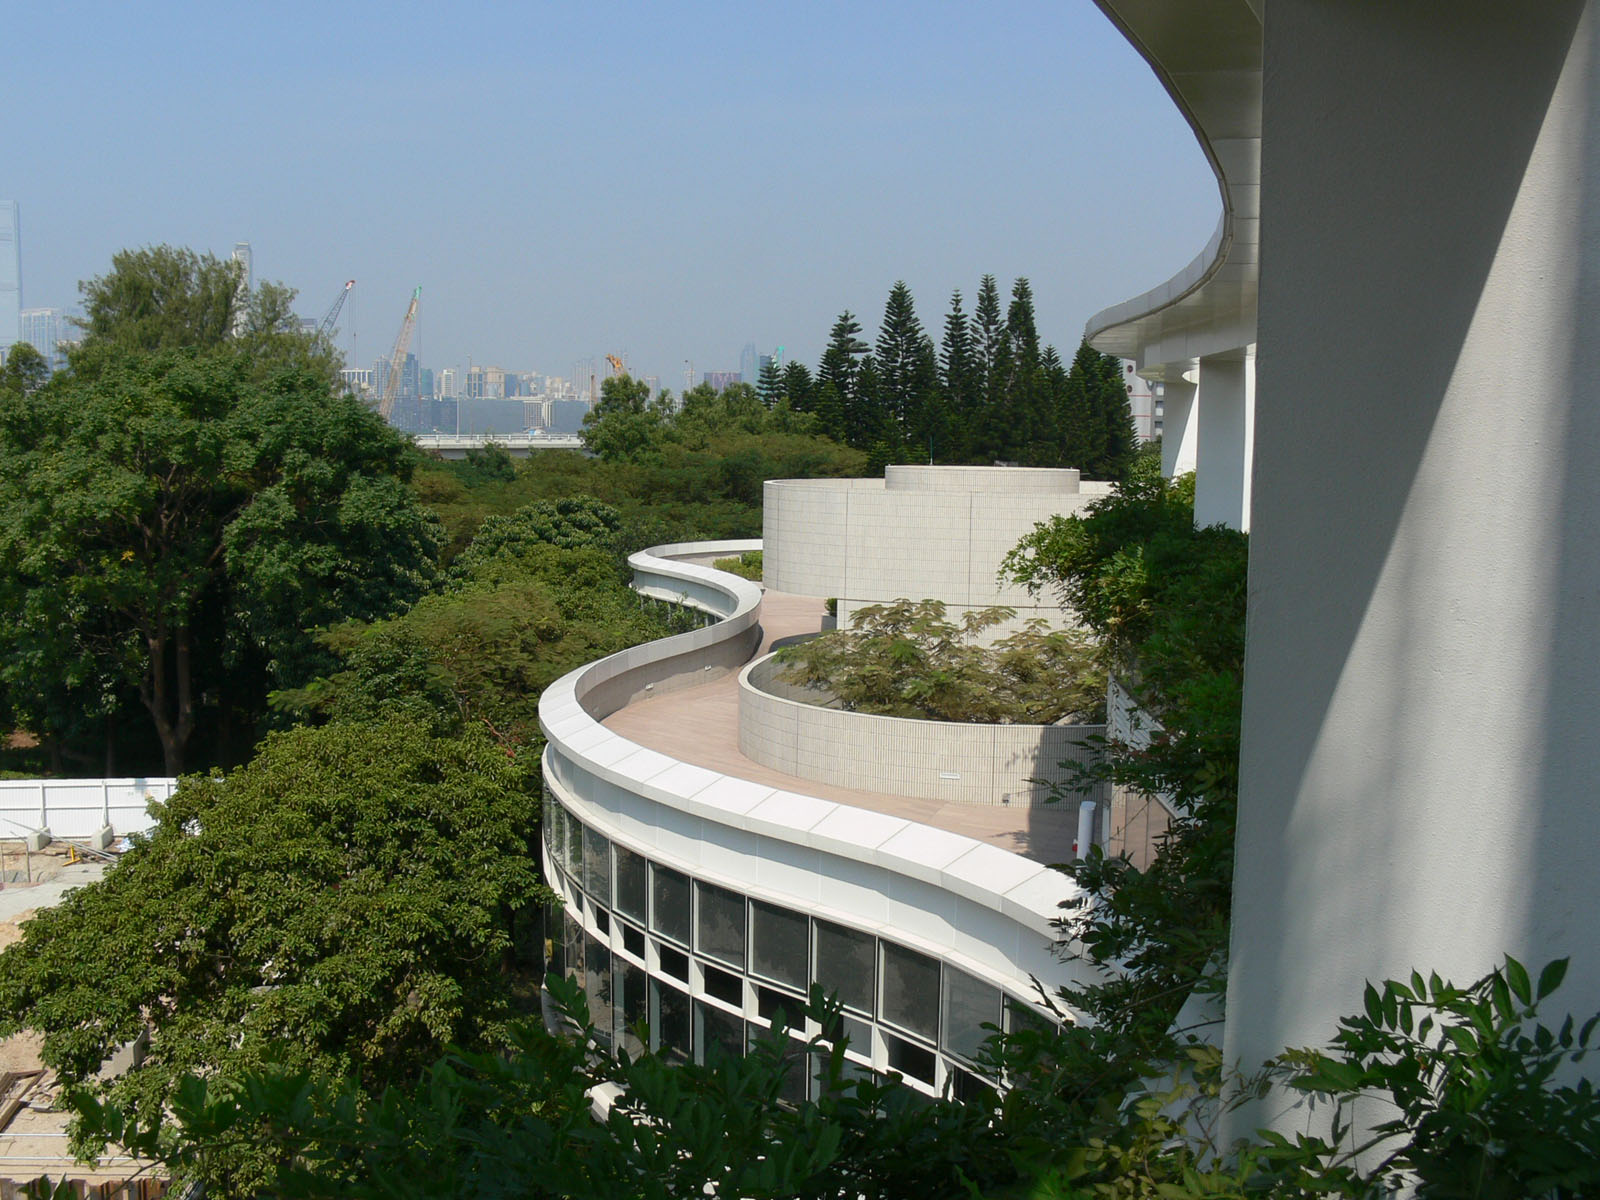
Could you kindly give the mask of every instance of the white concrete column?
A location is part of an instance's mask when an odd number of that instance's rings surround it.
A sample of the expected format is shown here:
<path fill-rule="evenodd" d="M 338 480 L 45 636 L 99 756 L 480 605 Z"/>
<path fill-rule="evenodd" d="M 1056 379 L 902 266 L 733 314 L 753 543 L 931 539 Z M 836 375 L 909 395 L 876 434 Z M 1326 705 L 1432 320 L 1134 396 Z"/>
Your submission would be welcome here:
<path fill-rule="evenodd" d="M 1196 388 L 1194 383 L 1177 376 L 1176 372 L 1170 372 L 1163 386 L 1163 430 L 1162 437 L 1163 475 L 1169 479 L 1195 470 L 1196 458 L 1197 416 L 1195 409 Z"/>
<path fill-rule="evenodd" d="M 1254 354 L 1243 350 L 1200 359 L 1195 510 L 1196 526 L 1222 524 L 1234 529 L 1249 529 L 1248 495 L 1254 399 Z"/>
<path fill-rule="evenodd" d="M 1363 984 L 1420 970 L 1469 984 L 1511 953 L 1532 969 L 1569 955 L 1572 969 L 1548 1016 L 1600 1010 L 1600 871 L 1593 862 L 1600 837 L 1600 471 L 1600 113 L 1594 0 L 1508 5 L 1499 0 L 1397 0 L 1357 4 L 1275 0 L 1266 8 L 1259 344 L 1261 348 L 1236 884 L 1224 1053 L 1248 1071 L 1285 1047 L 1327 1043 L 1340 1015 L 1360 1011 Z M 1239 1111 L 1223 1136 L 1307 1121 L 1282 1098 Z"/>

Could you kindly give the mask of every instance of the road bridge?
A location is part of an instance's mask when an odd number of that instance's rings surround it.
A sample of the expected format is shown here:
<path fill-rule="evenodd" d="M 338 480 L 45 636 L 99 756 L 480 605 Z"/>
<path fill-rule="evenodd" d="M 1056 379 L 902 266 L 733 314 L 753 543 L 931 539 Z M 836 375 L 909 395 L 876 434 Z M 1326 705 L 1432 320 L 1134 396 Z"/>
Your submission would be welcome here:
<path fill-rule="evenodd" d="M 445 459 L 464 459 L 469 451 L 483 449 L 491 444 L 498 445 L 513 457 L 526 457 L 535 450 L 548 449 L 583 449 L 581 436 L 574 434 L 551 434 L 543 432 L 463 434 L 431 433 L 419 433 L 411 435 L 419 448 Z"/>

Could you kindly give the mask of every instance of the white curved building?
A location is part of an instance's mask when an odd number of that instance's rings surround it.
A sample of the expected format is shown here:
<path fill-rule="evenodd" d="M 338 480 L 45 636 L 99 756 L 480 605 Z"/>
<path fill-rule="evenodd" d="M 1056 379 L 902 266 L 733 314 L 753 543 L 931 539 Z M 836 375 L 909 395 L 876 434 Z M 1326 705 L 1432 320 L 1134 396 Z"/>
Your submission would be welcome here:
<path fill-rule="evenodd" d="M 565 901 L 556 964 L 581 976 L 601 1035 L 625 1046 L 644 1022 L 657 1049 L 701 1061 L 713 1045 L 742 1051 L 780 1009 L 795 1017 L 812 983 L 838 995 L 845 1008 L 850 1061 L 858 1070 L 895 1071 L 926 1092 L 964 1091 L 986 1030 L 1053 1018 L 1038 992 L 1075 979 L 1078 968 L 1057 955 L 1055 918 L 1078 894 L 1067 877 L 1044 864 L 1070 857 L 1077 812 L 894 794 L 807 779 L 746 758 L 738 747 L 738 668 L 771 641 L 821 627 L 822 601 L 773 593 L 703 563 L 761 545 L 757 541 L 658 547 L 630 559 L 641 594 L 694 607 L 709 617 L 700 629 L 627 650 L 578 669 L 549 686 L 540 702 L 546 794 L 544 862 L 547 877 Z M 798 1096 L 808 1085 L 798 1070 L 790 1083 Z"/>
<path fill-rule="evenodd" d="M 1235 902 L 1224 1052 L 1248 1071 L 1284 1047 L 1325 1042 L 1341 1014 L 1359 1011 L 1363 982 L 1432 970 L 1465 984 L 1512 954 L 1529 966 L 1572 957 L 1559 1005 L 1583 1018 L 1600 1008 L 1600 876 L 1591 863 L 1600 835 L 1600 673 L 1593 664 L 1600 635 L 1600 488 L 1591 465 L 1600 442 L 1600 138 L 1600 15 L 1593 0 L 1327 2 L 1323 0 L 1096 0 L 1145 58 L 1193 127 L 1217 174 L 1223 214 L 1212 242 L 1170 282 L 1093 318 L 1089 338 L 1164 383 L 1169 467 L 1194 456 L 1198 518 L 1252 530 Z M 1305 1119 L 1267 1104 L 1235 1113 L 1233 1133 Z"/>
<path fill-rule="evenodd" d="M 888 465 L 883 477 L 767 480 L 763 491 L 764 583 L 781 592 L 835 599 L 840 628 L 848 628 L 859 608 L 905 599 L 939 599 L 955 621 L 966 612 L 1000 606 L 1016 609 L 1016 619 L 994 628 L 990 636 L 1001 637 L 1036 617 L 1058 627 L 1066 619 L 1060 606 L 998 576 L 1003 559 L 1038 522 L 1079 511 L 1112 488 L 1109 483 L 1082 481 L 1076 469 Z"/>

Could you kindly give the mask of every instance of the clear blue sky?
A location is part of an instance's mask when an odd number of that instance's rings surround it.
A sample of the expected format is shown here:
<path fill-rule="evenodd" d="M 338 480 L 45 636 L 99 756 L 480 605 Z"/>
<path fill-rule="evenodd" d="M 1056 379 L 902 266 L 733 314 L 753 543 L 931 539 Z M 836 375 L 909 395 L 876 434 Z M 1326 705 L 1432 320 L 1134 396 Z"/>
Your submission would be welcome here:
<path fill-rule="evenodd" d="M 8 9 L 1 197 L 21 202 L 25 304 L 71 306 L 79 279 L 103 273 L 117 248 L 166 242 L 227 255 L 236 239 L 253 243 L 257 274 L 298 288 L 302 314 L 320 316 L 347 277 L 357 279 L 339 343 L 362 366 L 391 348 L 412 286 L 424 287 L 416 347 L 425 366 L 478 363 L 567 375 L 576 359 L 624 351 L 635 371 L 681 388 L 683 368 L 736 369 L 742 344 L 779 345 L 814 367 L 836 314 L 849 307 L 873 336 L 889 286 L 903 277 L 936 340 L 953 287 L 970 302 L 982 273 L 1031 278 L 1042 335 L 1070 355 L 1090 314 L 1166 279 L 1201 249 L 1219 214 L 1214 182 L 1186 126 L 1144 65 L 1089 0 L 970 3 L 373 3 L 239 5 L 208 3 L 14 5 Z"/>

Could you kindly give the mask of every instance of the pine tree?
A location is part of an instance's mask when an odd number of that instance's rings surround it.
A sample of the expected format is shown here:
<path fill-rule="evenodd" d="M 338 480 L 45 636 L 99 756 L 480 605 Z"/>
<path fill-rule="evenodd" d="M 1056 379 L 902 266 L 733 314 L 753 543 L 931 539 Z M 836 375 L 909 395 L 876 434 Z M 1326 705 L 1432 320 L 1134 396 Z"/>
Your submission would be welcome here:
<path fill-rule="evenodd" d="M 1035 466 L 1048 452 L 1042 448 L 1049 440 L 1047 415 L 1043 411 L 1039 339 L 1036 329 L 1031 288 L 1026 278 L 1018 278 L 1014 284 L 1002 339 L 1002 361 L 1005 368 L 1000 372 L 1004 421 L 1004 458 Z"/>
<path fill-rule="evenodd" d="M 757 390 L 765 406 L 770 410 L 785 395 L 782 377 L 774 359 L 768 357 L 762 366 L 757 384 Z"/>
<path fill-rule="evenodd" d="M 947 461 L 963 461 L 972 459 L 981 396 L 977 364 L 974 358 L 971 330 L 962 308 L 961 292 L 957 289 L 952 296 L 951 309 L 946 318 L 939 363 L 941 388 L 951 444 L 943 456 Z"/>
<path fill-rule="evenodd" d="M 782 390 L 794 410 L 800 412 L 810 412 L 814 410 L 815 400 L 815 385 L 809 369 L 798 360 L 792 360 L 784 366 L 782 374 Z"/>
<path fill-rule="evenodd" d="M 985 462 L 1006 457 L 1009 417 L 1006 404 L 1006 390 L 1003 379 L 1009 372 L 1009 356 L 997 285 L 994 275 L 985 275 L 980 284 L 972 326 L 972 337 L 980 402 L 971 448 L 976 459 Z"/>
<path fill-rule="evenodd" d="M 861 359 L 871 348 L 859 338 L 862 326 L 847 309 L 836 321 L 830 333 L 830 340 L 820 363 L 817 378 L 819 386 L 831 387 L 838 398 L 842 422 L 839 427 L 823 426 L 823 432 L 854 446 L 866 445 L 852 436 L 860 421 L 857 382 Z"/>
<path fill-rule="evenodd" d="M 1102 478 L 1107 446 L 1106 407 L 1104 401 L 1104 371 L 1100 359 L 1104 358 L 1085 341 L 1080 345 L 1068 374 L 1068 413 L 1078 414 L 1075 419 L 1076 444 L 1072 447 L 1073 459 L 1066 465 L 1077 467 L 1087 477 Z"/>
<path fill-rule="evenodd" d="M 915 314 L 912 296 L 904 282 L 899 280 L 891 290 L 877 341 L 875 363 L 878 375 L 877 396 L 884 428 L 893 432 L 890 440 L 913 448 L 919 458 L 924 448 L 936 443 L 942 445 L 946 437 L 942 398 L 939 392 L 937 359 L 932 345 Z"/>
<path fill-rule="evenodd" d="M 1104 434 L 1104 448 L 1100 470 L 1105 478 L 1118 480 L 1125 479 L 1140 448 L 1129 402 L 1129 387 L 1122 361 L 1115 356 L 1100 354 L 1099 359 L 1099 392 Z"/>

